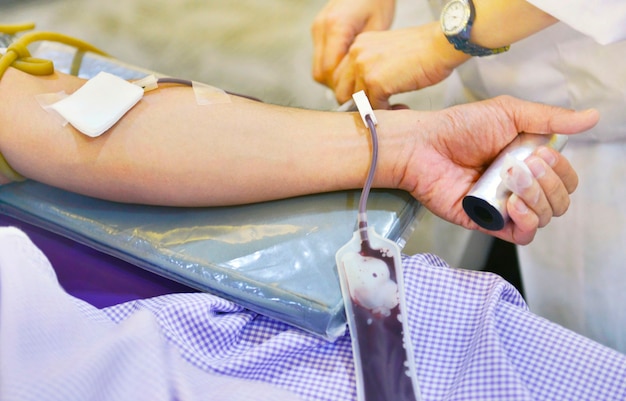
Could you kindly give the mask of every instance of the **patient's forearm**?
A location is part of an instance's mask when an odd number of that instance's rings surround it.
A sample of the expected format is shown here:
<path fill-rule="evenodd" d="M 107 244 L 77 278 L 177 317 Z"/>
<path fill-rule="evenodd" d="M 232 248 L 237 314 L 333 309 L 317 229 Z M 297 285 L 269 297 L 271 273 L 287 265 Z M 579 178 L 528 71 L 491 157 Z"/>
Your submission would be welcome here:
<path fill-rule="evenodd" d="M 111 167 L 90 174 L 110 174 L 111 186 L 117 188 L 117 197 L 143 203 L 204 205 L 245 203 L 359 186 L 366 174 L 369 140 L 358 130 L 355 119 L 322 117 L 319 113 L 248 102 L 240 102 L 207 106 L 197 106 L 188 88 L 172 88 L 148 96 L 110 132 L 99 154 L 88 157 L 95 159 L 107 154 L 106 166 L 113 166 L 115 173 L 107 172 Z M 142 190 L 138 191 L 133 181 L 141 182 Z M 132 181 L 126 176 L 127 171 L 134 175 Z M 130 183 L 126 188 L 119 186 L 121 182 Z"/>
<path fill-rule="evenodd" d="M 92 138 L 82 135 L 68 125 L 64 127 L 35 101 L 35 95 L 66 89 L 69 93 L 81 85 L 82 81 L 63 75 L 37 79 L 11 69 L 0 83 L 1 118 L 0 149 L 13 168 L 26 177 L 88 195 L 120 201 L 175 205 L 216 205 L 245 203 L 363 186 L 369 164 L 370 142 L 367 131 L 357 114 L 311 111 L 281 107 L 235 98 L 232 103 L 198 106 L 190 88 L 173 86 L 150 92 L 112 128 L 100 137 Z M 392 186 L 394 178 L 382 171 L 377 178 L 377 185 Z M 388 166 L 386 154 L 381 154 L 381 169 L 394 170 Z"/>

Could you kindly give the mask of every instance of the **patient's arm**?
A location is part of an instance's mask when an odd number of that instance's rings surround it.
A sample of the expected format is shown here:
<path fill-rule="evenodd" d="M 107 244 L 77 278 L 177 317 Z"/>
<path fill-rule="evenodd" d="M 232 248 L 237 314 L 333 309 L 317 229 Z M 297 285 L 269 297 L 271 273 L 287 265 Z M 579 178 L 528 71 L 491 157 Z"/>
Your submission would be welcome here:
<path fill-rule="evenodd" d="M 233 96 L 232 103 L 198 106 L 190 87 L 171 86 L 150 92 L 108 132 L 95 139 L 84 136 L 68 125 L 64 127 L 36 102 L 35 95 L 65 90 L 69 93 L 83 84 L 82 80 L 62 74 L 43 78 L 36 78 L 11 69 L 0 83 L 1 112 L 3 124 L 0 140 L 2 152 L 13 168 L 26 177 L 74 191 L 108 199 L 131 202 L 192 206 L 244 203 L 361 186 L 368 167 L 369 143 L 366 130 L 353 115 L 317 112 L 279 107 Z"/>
<path fill-rule="evenodd" d="M 234 97 L 232 103 L 198 106 L 190 87 L 173 86 L 150 92 L 111 129 L 98 138 L 85 137 L 69 125 L 63 126 L 37 103 L 35 95 L 63 90 L 69 93 L 81 86 L 84 80 L 61 74 L 36 78 L 10 68 L 0 83 L 0 150 L 12 167 L 26 177 L 76 192 L 116 201 L 187 206 L 240 204 L 307 194 L 362 187 L 369 166 L 370 136 L 357 113 L 313 111 L 276 106 Z M 436 112 L 423 112 L 407 110 L 376 110 L 380 148 L 375 186 L 407 190 L 434 212 L 452 222 L 470 228 L 478 228 L 462 211 L 461 200 L 490 161 L 521 131 L 575 133 L 593 127 L 598 117 L 596 112 L 579 113 L 502 97 L 494 100 L 466 105 Z M 552 152 L 555 162 L 551 168 L 538 157 L 529 162 L 545 167 L 546 173 L 516 200 L 508 202 L 512 222 L 496 235 L 522 244 L 531 240 L 538 226 L 546 225 L 550 218 L 565 211 L 578 178 L 565 158 Z M 530 212 L 519 211 L 514 205 L 526 205 Z"/>

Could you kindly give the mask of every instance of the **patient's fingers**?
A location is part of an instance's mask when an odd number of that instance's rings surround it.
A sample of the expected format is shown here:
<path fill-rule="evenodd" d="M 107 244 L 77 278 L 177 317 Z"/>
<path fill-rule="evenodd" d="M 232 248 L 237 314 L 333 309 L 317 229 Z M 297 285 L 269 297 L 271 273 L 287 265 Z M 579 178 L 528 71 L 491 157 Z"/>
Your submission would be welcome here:
<path fill-rule="evenodd" d="M 534 176 L 542 194 L 539 204 L 535 206 L 529 205 L 539 215 L 540 219 L 539 226 L 542 227 L 546 225 L 552 216 L 559 216 L 565 213 L 569 206 L 569 192 L 566 188 L 563 181 L 549 165 L 542 159 L 536 156 L 530 156 L 526 162 Z"/>
<path fill-rule="evenodd" d="M 552 206 L 539 180 L 544 181 L 544 185 L 549 186 L 552 191 L 552 186 L 557 186 L 553 181 L 558 179 L 555 173 L 549 174 L 547 169 L 545 168 L 546 164 L 542 159 L 530 157 L 526 162 L 530 170 L 523 170 L 518 166 L 512 166 L 510 174 L 516 176 L 516 184 L 514 192 L 538 218 L 538 226 L 542 227 L 548 224 L 553 214 Z M 560 194 L 557 189 L 555 195 L 554 203 L 562 201 Z M 536 179 L 536 174 L 540 176 Z"/>
<path fill-rule="evenodd" d="M 534 153 L 539 157 L 545 161 L 560 178 L 565 188 L 569 194 L 573 193 L 578 184 L 578 176 L 568 160 L 555 150 L 547 147 L 541 147 Z"/>
<path fill-rule="evenodd" d="M 507 185 L 525 204 L 538 218 L 538 227 L 543 227 L 548 224 L 553 216 L 559 216 L 565 213 L 569 206 L 569 195 L 577 185 L 577 176 L 568 161 L 553 150 L 546 148 L 542 148 L 526 159 L 525 164 L 519 162 L 513 164 L 506 170 L 504 178 Z"/>
<path fill-rule="evenodd" d="M 534 176 L 539 183 L 545 196 L 551 207 L 553 216 L 562 216 L 567 210 L 570 203 L 569 195 L 575 190 L 578 184 L 578 178 L 576 173 L 567 159 L 552 149 L 546 148 L 539 148 L 535 154 L 529 157 L 526 161 Z"/>
<path fill-rule="evenodd" d="M 517 244 L 524 245 L 528 244 L 533 240 L 538 228 L 538 216 L 530 210 L 524 201 L 518 195 L 512 194 L 507 201 L 507 211 L 511 219 L 512 223 L 507 223 L 512 225 L 512 238 L 507 239 Z"/>
<path fill-rule="evenodd" d="M 503 177 L 507 185 L 514 193 L 507 202 L 507 210 L 512 222 L 512 239 L 515 243 L 524 245 L 532 241 L 538 228 L 548 224 L 552 216 L 560 216 L 566 212 L 570 203 L 569 195 L 575 190 L 578 184 L 578 177 L 567 159 L 551 148 L 541 148 L 525 160 L 525 165 L 517 164 L 511 165 Z"/>

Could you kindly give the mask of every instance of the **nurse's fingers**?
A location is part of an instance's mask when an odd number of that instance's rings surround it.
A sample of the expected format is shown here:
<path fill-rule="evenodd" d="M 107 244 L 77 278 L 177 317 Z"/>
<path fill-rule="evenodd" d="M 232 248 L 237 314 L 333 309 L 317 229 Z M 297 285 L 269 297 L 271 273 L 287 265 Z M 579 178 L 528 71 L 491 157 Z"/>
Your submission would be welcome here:
<path fill-rule="evenodd" d="M 340 105 L 351 99 L 353 93 L 359 91 L 355 88 L 356 82 L 354 67 L 353 63 L 351 63 L 349 57 L 345 57 L 339 64 L 333 76 L 332 87 L 334 91 L 336 99 Z"/>
<path fill-rule="evenodd" d="M 339 64 L 346 54 L 354 38 L 354 34 L 343 23 L 336 23 L 334 19 L 327 20 L 327 19 L 320 18 L 314 21 L 312 28 L 313 46 L 313 62 L 312 73 L 315 80 L 320 83 L 332 88 L 333 82 L 333 74 Z"/>

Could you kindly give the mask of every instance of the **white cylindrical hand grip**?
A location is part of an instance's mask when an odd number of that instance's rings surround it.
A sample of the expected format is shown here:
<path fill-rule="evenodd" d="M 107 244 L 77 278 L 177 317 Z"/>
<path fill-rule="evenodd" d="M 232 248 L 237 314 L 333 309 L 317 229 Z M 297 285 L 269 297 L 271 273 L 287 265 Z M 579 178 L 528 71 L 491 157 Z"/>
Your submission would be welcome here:
<path fill-rule="evenodd" d="M 511 192 L 503 183 L 500 173 L 507 155 L 511 156 L 523 162 L 538 146 L 548 146 L 560 152 L 567 142 L 568 136 L 557 134 L 548 135 L 523 133 L 519 135 L 513 142 L 506 147 L 483 174 L 463 200 L 463 207 L 465 211 L 472 220 L 485 229 L 496 231 L 502 229 L 508 219 L 506 204 Z"/>

